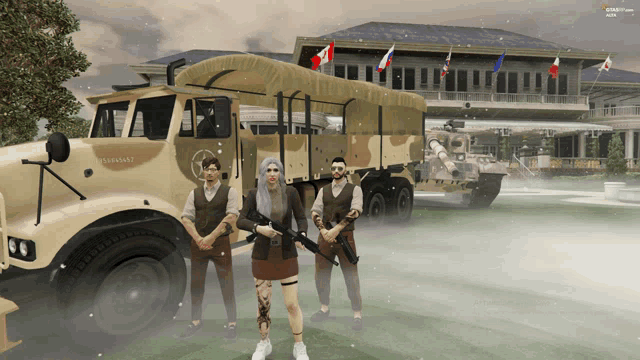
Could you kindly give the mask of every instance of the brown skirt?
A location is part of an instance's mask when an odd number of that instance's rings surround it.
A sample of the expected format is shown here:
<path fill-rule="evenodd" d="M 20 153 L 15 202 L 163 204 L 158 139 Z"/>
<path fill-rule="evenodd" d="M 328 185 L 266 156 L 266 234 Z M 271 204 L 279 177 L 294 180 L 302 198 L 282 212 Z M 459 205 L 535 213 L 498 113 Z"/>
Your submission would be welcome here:
<path fill-rule="evenodd" d="M 252 259 L 252 272 L 254 277 L 261 280 L 279 280 L 298 275 L 299 271 L 297 257 L 293 257 L 285 260 L 282 256 L 282 246 L 271 246 L 269 252 L 267 260 Z"/>

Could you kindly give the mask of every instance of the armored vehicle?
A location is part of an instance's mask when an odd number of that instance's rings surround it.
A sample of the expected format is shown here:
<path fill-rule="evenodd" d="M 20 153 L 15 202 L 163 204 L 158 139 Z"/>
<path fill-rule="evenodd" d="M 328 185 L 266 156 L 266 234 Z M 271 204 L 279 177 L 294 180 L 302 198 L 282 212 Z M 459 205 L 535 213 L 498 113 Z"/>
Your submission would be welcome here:
<path fill-rule="evenodd" d="M 338 155 L 346 159 L 349 181 L 362 186 L 364 195 L 363 221 L 368 217 L 377 222 L 383 217 L 404 221 L 411 217 L 415 179 L 414 166 L 423 162 L 425 100 L 419 95 L 399 92 L 365 82 L 340 79 L 297 66 L 254 55 L 233 55 L 208 59 L 183 70 L 174 79 L 174 70 L 186 63 L 182 58 L 167 67 L 167 85 L 138 88 L 87 98 L 97 108 L 88 138 L 67 140 L 62 134 L 54 134 L 47 141 L 0 148 L 0 268 L 12 266 L 42 274 L 42 281 L 53 287 L 64 323 L 77 343 L 89 343 L 94 333 L 102 340 L 135 334 L 173 318 L 184 296 L 187 278 L 184 257 L 188 257 L 190 239 L 179 219 L 189 192 L 203 183 L 201 160 L 213 154 L 221 161 L 221 181 L 244 195 L 257 184 L 258 165 L 266 157 L 278 157 L 284 165 L 286 182 L 296 188 L 308 212 L 320 188 L 331 182 L 330 161 Z M 279 133 L 271 135 L 255 135 L 240 125 L 240 103 L 277 109 Z M 311 111 L 343 116 L 342 134 L 312 134 Z M 234 228 L 231 238 L 233 255 L 249 250 L 245 232 Z M 291 111 L 305 112 L 305 133 L 292 134 Z M 287 125 L 284 121 L 285 103 L 289 114 Z"/>
<path fill-rule="evenodd" d="M 486 208 L 492 203 L 500 191 L 502 178 L 508 174 L 506 167 L 496 161 L 495 157 L 472 152 L 472 136 L 456 131 L 464 126 L 464 121 L 454 120 L 448 120 L 441 129 L 426 130 L 425 162 L 416 166 L 416 179 L 419 180 L 416 185 L 415 190 L 434 192 L 444 192 L 446 197 L 457 201 L 472 208 Z"/>

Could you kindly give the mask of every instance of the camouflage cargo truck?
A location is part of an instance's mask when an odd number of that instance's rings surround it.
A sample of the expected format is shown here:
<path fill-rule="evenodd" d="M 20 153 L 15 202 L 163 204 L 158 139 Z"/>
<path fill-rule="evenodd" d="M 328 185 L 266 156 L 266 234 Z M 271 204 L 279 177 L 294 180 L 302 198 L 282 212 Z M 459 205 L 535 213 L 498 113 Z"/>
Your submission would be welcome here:
<path fill-rule="evenodd" d="M 47 141 L 0 148 L 0 215 L 1 223 L 0 264 L 3 270 L 11 266 L 31 271 L 42 271 L 44 280 L 56 291 L 56 305 L 77 342 L 87 341 L 90 334 L 101 334 L 100 339 L 134 334 L 173 318 L 184 296 L 187 278 L 184 259 L 188 254 L 189 237 L 179 220 L 188 192 L 202 184 L 201 159 L 214 154 L 221 162 L 221 181 L 244 195 L 256 185 L 257 166 L 265 157 L 274 156 L 284 163 L 286 182 L 297 189 L 308 212 L 319 189 L 331 181 L 330 167 L 333 157 L 342 156 L 347 160 L 349 181 L 363 186 L 365 214 L 378 220 L 384 216 L 403 221 L 410 218 L 413 203 L 414 165 L 423 162 L 425 100 L 418 95 L 398 92 L 365 82 L 335 78 L 294 65 L 252 55 L 231 55 L 203 61 L 184 70 L 174 79 L 174 69 L 184 65 L 184 60 L 171 63 L 167 70 L 167 85 L 139 88 L 88 98 L 97 109 L 88 138 L 67 140 L 62 134 L 53 134 Z M 279 133 L 272 135 L 254 135 L 240 124 L 240 104 L 277 108 Z M 313 135 L 311 129 L 311 111 L 343 116 L 343 134 Z M 291 134 L 292 125 L 283 121 L 285 111 L 305 112 L 306 126 L 303 134 Z M 246 233 L 235 228 L 231 238 L 234 255 L 247 250 Z"/>

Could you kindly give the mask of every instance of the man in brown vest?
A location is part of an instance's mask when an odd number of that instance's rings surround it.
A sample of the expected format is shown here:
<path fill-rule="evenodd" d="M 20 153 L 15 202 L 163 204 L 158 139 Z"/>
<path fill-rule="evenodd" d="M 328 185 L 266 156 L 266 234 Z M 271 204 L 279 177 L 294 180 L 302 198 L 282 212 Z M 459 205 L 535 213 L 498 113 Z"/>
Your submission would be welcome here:
<path fill-rule="evenodd" d="M 193 190 L 189 195 L 182 214 L 182 222 L 185 228 L 192 238 L 190 249 L 191 253 L 191 279 L 192 321 L 182 334 L 177 337 L 184 339 L 192 336 L 202 328 L 202 302 L 204 295 L 205 279 L 209 260 L 212 260 L 215 266 L 222 293 L 227 315 L 228 323 L 227 331 L 225 338 L 231 340 L 236 339 L 236 306 L 232 265 L 232 259 L 229 235 L 239 215 L 238 206 L 238 195 L 235 189 L 221 183 L 218 178 L 221 165 L 218 159 L 214 157 L 207 157 L 201 162 L 206 181 L 204 185 Z"/>
<path fill-rule="evenodd" d="M 332 160 L 331 170 L 333 182 L 320 190 L 311 210 L 312 220 L 320 231 L 318 242 L 321 252 L 333 259 L 338 256 L 354 314 L 352 329 L 357 330 L 362 330 L 362 303 L 357 266 L 349 262 L 342 248 L 335 239 L 338 234 L 342 234 L 357 255 L 353 234 L 354 228 L 354 222 L 362 212 L 363 204 L 363 195 L 362 190 L 359 186 L 348 183 L 346 177 L 346 161 L 341 157 L 337 157 Z M 329 316 L 330 290 L 330 283 L 332 264 L 319 255 L 315 255 L 316 273 L 315 279 L 321 305 L 321 309 L 310 318 L 314 322 L 326 320 Z M 338 223 L 331 230 L 327 230 L 324 224 L 328 222 L 334 222 Z"/>

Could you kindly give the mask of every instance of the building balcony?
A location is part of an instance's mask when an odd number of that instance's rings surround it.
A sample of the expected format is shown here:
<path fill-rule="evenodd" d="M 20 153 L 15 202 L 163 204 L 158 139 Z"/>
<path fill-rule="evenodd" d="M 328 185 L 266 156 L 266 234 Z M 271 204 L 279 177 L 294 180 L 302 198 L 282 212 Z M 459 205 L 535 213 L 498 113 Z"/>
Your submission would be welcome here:
<path fill-rule="evenodd" d="M 640 118 L 640 106 L 620 106 L 622 107 L 601 108 L 591 109 L 586 113 L 582 115 L 581 119 L 586 120 L 607 120 L 611 119 L 632 118 Z"/>
<path fill-rule="evenodd" d="M 532 94 L 515 94 L 467 92 L 430 91 L 418 90 L 404 90 L 420 95 L 426 99 L 428 108 L 427 117 L 459 117 L 463 116 L 489 119 L 498 117 L 502 118 L 541 119 L 568 119 L 575 120 L 589 110 L 588 105 L 588 97 L 580 95 L 554 95 Z"/>

